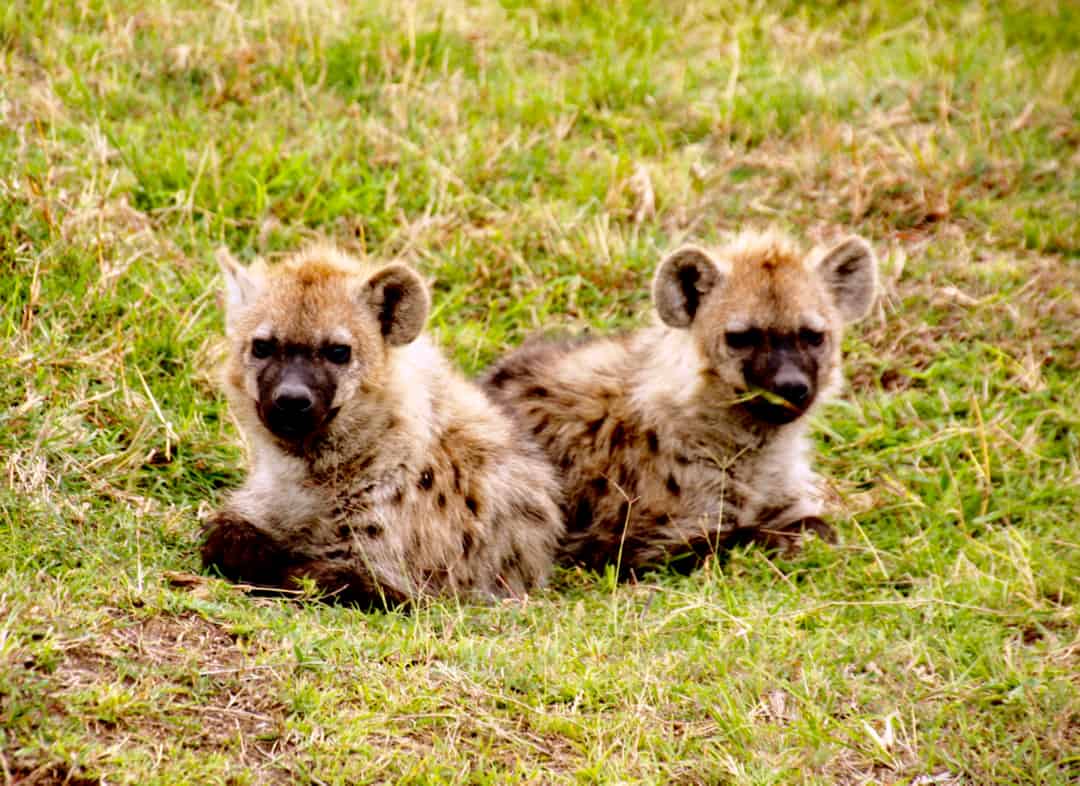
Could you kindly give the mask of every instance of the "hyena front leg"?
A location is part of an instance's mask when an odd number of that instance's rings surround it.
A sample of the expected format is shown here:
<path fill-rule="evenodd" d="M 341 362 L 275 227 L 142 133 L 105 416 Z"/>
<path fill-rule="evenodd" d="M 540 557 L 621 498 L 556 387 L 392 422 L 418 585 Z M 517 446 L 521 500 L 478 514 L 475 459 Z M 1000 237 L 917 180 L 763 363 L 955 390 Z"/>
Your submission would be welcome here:
<path fill-rule="evenodd" d="M 203 539 L 201 554 L 204 567 L 218 571 L 224 577 L 233 581 L 267 587 L 282 587 L 286 569 L 291 560 L 288 551 L 272 537 L 241 515 L 225 509 L 211 517 L 203 528 Z"/>

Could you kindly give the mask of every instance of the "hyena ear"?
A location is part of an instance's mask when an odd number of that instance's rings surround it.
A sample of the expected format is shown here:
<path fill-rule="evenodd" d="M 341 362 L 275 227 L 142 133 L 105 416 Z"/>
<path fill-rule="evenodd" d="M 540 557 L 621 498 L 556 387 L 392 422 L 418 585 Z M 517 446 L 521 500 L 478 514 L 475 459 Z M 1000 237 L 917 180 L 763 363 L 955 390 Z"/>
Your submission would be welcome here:
<path fill-rule="evenodd" d="M 818 264 L 817 269 L 845 322 L 854 322 L 866 316 L 875 298 L 877 285 L 877 262 L 873 251 L 867 242 L 859 237 L 853 236 L 843 241 L 826 253 Z"/>
<path fill-rule="evenodd" d="M 244 267 L 224 246 L 216 250 L 215 256 L 224 276 L 226 299 L 226 310 L 228 321 L 234 318 L 238 311 L 251 305 L 260 297 L 265 287 L 265 267 L 258 261 L 250 267 Z"/>
<path fill-rule="evenodd" d="M 417 273 L 403 264 L 392 264 L 375 273 L 365 284 L 363 292 L 363 304 L 370 309 L 377 320 L 386 343 L 393 346 L 404 346 L 415 340 L 423 328 L 429 312 L 430 300 L 426 287 Z"/>
<path fill-rule="evenodd" d="M 697 246 L 686 245 L 673 252 L 662 261 L 654 277 L 652 292 L 653 301 L 660 318 L 670 326 L 684 328 L 691 324 L 705 295 L 723 282 L 724 275 L 718 264 L 707 251 Z"/>

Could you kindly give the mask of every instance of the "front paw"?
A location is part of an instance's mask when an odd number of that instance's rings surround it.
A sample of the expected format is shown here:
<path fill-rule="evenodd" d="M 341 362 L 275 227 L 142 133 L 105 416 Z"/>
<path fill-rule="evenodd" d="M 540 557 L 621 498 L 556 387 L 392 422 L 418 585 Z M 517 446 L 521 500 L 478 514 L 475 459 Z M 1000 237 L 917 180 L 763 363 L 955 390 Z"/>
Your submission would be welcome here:
<path fill-rule="evenodd" d="M 756 531 L 754 540 L 769 550 L 774 550 L 784 555 L 792 555 L 798 552 L 811 532 L 826 543 L 835 543 L 837 539 L 835 530 L 831 525 L 821 518 L 816 516 L 809 516 L 778 526 L 766 526 Z"/>
<path fill-rule="evenodd" d="M 299 587 L 301 580 L 310 580 L 317 586 L 324 600 L 367 609 L 382 609 L 407 608 L 412 599 L 411 595 L 387 580 L 380 581 L 368 568 L 349 561 L 326 559 L 314 559 L 290 565 L 284 569 L 283 586 Z"/>
<path fill-rule="evenodd" d="M 285 550 L 272 538 L 243 517 L 228 511 L 222 511 L 211 517 L 204 526 L 201 553 L 204 568 L 218 572 L 224 577 L 234 581 L 265 586 L 281 586 L 284 567 L 287 562 Z"/>

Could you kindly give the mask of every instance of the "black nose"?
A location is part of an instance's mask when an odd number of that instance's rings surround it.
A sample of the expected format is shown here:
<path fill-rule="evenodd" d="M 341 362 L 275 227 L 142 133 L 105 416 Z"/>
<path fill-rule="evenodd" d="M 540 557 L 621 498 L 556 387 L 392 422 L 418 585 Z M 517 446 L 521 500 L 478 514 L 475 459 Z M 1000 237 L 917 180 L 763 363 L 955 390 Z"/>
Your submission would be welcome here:
<path fill-rule="evenodd" d="M 310 394 L 304 390 L 293 389 L 291 390 L 281 390 L 274 397 L 274 406 L 282 412 L 293 415 L 297 415 L 307 413 L 313 406 L 313 400 Z"/>
<path fill-rule="evenodd" d="M 808 385 L 802 381 L 787 381 L 776 386 L 775 393 L 793 405 L 799 408 L 803 408 L 808 404 L 810 396 L 810 390 Z"/>

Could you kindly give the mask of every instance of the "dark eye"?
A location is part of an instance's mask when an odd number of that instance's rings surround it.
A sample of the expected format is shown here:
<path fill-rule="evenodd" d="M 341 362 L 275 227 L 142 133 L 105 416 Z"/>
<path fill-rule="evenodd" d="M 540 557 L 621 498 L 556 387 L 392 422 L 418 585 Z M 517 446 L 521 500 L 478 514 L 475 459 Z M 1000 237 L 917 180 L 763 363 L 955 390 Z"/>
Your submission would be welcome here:
<path fill-rule="evenodd" d="M 762 337 L 762 331 L 756 328 L 739 331 L 726 331 L 725 338 L 728 346 L 732 349 L 738 350 L 745 349 L 757 346 L 761 343 Z"/>
<path fill-rule="evenodd" d="M 804 328 L 799 331 L 799 339 L 801 343 L 811 346 L 819 346 L 824 342 L 825 336 L 823 332 L 818 331 L 808 328 Z"/>
<path fill-rule="evenodd" d="M 253 357 L 257 359 L 264 359 L 273 355 L 276 349 L 276 342 L 271 339 L 254 339 L 252 343 L 251 352 Z"/>
<path fill-rule="evenodd" d="M 341 365 L 348 363 L 351 357 L 351 347 L 341 344 L 328 345 L 322 349 L 322 354 L 325 359 L 333 363 Z"/>

